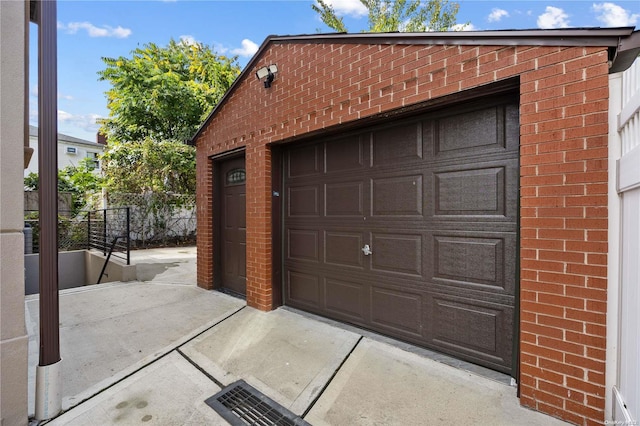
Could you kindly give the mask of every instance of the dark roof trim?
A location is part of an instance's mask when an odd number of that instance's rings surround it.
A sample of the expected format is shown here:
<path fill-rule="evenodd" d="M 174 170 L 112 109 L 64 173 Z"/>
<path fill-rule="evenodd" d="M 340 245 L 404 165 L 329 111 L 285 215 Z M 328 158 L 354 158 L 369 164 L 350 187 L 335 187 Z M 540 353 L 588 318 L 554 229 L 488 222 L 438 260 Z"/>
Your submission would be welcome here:
<path fill-rule="evenodd" d="M 363 44 L 376 44 L 389 45 L 393 44 L 412 45 L 474 45 L 489 46 L 493 45 L 516 46 L 589 46 L 609 48 L 609 57 L 613 59 L 609 69 L 611 73 L 624 71 L 631 65 L 640 52 L 640 31 L 634 31 L 634 27 L 621 27 L 619 28 L 580 28 L 545 30 L 460 31 L 413 33 L 341 33 L 283 36 L 268 36 L 250 61 L 206 119 L 188 143 L 193 146 L 204 129 L 248 73 L 253 72 L 255 64 L 270 44 L 312 43 Z"/>
<path fill-rule="evenodd" d="M 629 36 L 633 31 L 635 27 L 622 27 L 620 28 L 559 29 L 553 30 L 511 30 L 489 31 L 460 31 L 409 33 L 398 32 L 392 33 L 358 33 L 348 34 L 342 33 L 284 36 L 271 36 L 266 39 L 274 43 L 344 43 L 367 44 L 411 44 L 434 45 L 515 45 L 558 46 L 617 46 L 620 38 Z"/>
<path fill-rule="evenodd" d="M 626 38 L 621 38 L 618 48 L 615 53 L 615 55 L 610 68 L 610 73 L 615 73 L 624 71 L 630 67 L 640 54 L 640 31 L 636 31 Z"/>

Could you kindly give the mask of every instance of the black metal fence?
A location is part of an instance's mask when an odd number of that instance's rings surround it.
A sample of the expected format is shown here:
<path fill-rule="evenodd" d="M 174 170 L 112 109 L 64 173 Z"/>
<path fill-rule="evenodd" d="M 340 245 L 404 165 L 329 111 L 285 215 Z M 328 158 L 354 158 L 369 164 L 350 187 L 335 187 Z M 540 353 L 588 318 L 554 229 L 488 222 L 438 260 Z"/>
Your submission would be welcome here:
<path fill-rule="evenodd" d="M 83 211 L 72 217 L 63 214 L 67 212 L 59 211 L 58 228 L 58 251 L 64 251 L 94 249 L 101 251 L 105 256 L 113 249 L 112 256 L 123 260 L 130 265 L 130 207 L 121 207 L 91 211 Z M 40 227 L 38 211 L 30 210 L 25 212 L 25 254 L 39 253 L 39 243 Z"/>
<path fill-rule="evenodd" d="M 87 245 L 88 249 L 96 249 L 103 252 L 106 255 L 111 252 L 113 257 L 120 258 L 130 265 L 130 251 L 131 247 L 130 236 L 130 207 L 120 207 L 89 211 L 87 213 Z"/>
<path fill-rule="evenodd" d="M 82 212 L 74 217 L 70 216 L 71 211 L 59 211 L 58 224 L 58 251 L 69 251 L 86 249 L 88 245 L 87 225 L 86 212 Z M 36 210 L 27 210 L 25 213 L 25 254 L 39 253 L 39 237 L 40 233 L 39 212 Z"/>

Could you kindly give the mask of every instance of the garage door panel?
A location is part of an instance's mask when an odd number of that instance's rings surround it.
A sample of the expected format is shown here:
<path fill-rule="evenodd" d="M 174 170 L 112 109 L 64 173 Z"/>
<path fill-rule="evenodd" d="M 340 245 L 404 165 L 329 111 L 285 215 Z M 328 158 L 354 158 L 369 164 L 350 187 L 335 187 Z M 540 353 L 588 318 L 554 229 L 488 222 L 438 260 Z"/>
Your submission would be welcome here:
<path fill-rule="evenodd" d="M 309 273 L 293 270 L 288 270 L 286 275 L 288 284 L 287 289 L 287 296 L 288 300 L 301 307 L 314 308 L 316 309 L 322 307 L 322 294 L 321 281 L 317 275 Z"/>
<path fill-rule="evenodd" d="M 484 152 L 488 146 L 495 149 L 505 149 L 504 126 L 504 106 L 498 106 L 454 115 L 435 121 L 436 137 L 436 154 L 454 151 L 463 151 L 468 155 L 471 148 L 482 147 Z"/>
<path fill-rule="evenodd" d="M 345 171 L 362 169 L 365 165 L 365 146 L 361 135 L 351 136 L 351 137 L 328 141 L 325 146 L 325 172 L 328 174 Z"/>
<path fill-rule="evenodd" d="M 372 233 L 371 242 L 371 248 L 373 255 L 369 256 L 371 263 L 371 269 L 374 271 L 404 275 L 412 275 L 416 277 L 421 277 L 423 271 L 422 240 L 422 234 L 416 234 L 412 235 L 402 234 L 378 233 Z"/>
<path fill-rule="evenodd" d="M 346 182 L 327 184 L 325 186 L 325 212 L 326 216 L 361 216 L 365 213 L 363 209 L 364 203 L 363 194 L 363 187 L 364 185 L 362 181 Z"/>
<path fill-rule="evenodd" d="M 311 186 L 306 186 L 292 187 L 288 189 L 288 202 L 287 215 L 291 217 L 302 216 L 320 216 L 320 202 L 319 197 L 320 189 L 319 185 L 313 185 Z"/>
<path fill-rule="evenodd" d="M 328 311 L 333 313 L 342 317 L 346 316 L 351 322 L 361 323 L 365 321 L 365 300 L 367 296 L 367 286 L 356 282 L 349 282 L 331 278 L 325 279 L 325 306 Z"/>
<path fill-rule="evenodd" d="M 451 172 L 435 173 L 435 215 L 495 215 L 506 216 L 505 205 L 505 172 L 504 167 L 491 167 L 493 168 L 475 169 Z"/>
<path fill-rule="evenodd" d="M 319 249 L 320 245 L 319 236 L 319 231 L 313 230 L 287 229 L 287 244 L 288 250 L 287 255 L 287 259 L 294 260 L 299 260 L 317 262 L 319 261 Z"/>
<path fill-rule="evenodd" d="M 424 157 L 423 152 L 423 144 L 421 123 L 411 123 L 375 131 L 372 135 L 372 166 L 381 166 L 405 164 L 409 162 L 421 161 Z"/>
<path fill-rule="evenodd" d="M 422 175 L 408 175 L 406 176 L 398 176 L 373 179 L 371 183 L 372 216 L 422 216 L 423 212 L 423 179 Z"/>
<path fill-rule="evenodd" d="M 495 152 L 501 152 L 507 150 L 507 136 L 505 132 L 506 110 L 504 106 L 500 105 L 494 107 L 452 115 L 429 122 L 429 126 L 433 129 L 425 135 L 433 137 L 434 156 L 436 160 L 452 157 L 474 155 L 478 153 L 485 154 Z"/>
<path fill-rule="evenodd" d="M 436 220 L 470 220 L 484 222 L 502 221 L 511 223 L 514 227 L 517 216 L 517 198 L 519 179 L 518 162 L 517 158 L 510 158 L 497 161 L 487 161 L 435 167 L 429 176 L 426 185 L 427 194 L 430 190 L 433 195 L 432 203 L 427 202 L 428 210 L 427 215 L 431 216 Z"/>
<path fill-rule="evenodd" d="M 430 340 L 433 347 L 458 354 L 463 357 L 485 362 L 501 370 L 507 369 L 511 362 L 511 352 L 513 307 L 507 306 L 502 306 L 469 299 L 439 295 L 428 295 L 426 299 L 428 322 L 427 335 L 431 336 Z"/>
<path fill-rule="evenodd" d="M 325 232 L 325 262 L 330 265 L 345 266 L 362 270 L 364 266 L 363 263 L 363 254 L 361 248 L 364 246 L 362 233 L 357 233 L 341 231 Z"/>
<path fill-rule="evenodd" d="M 322 171 L 321 166 L 321 145 L 306 145 L 308 146 L 297 147 L 288 151 L 287 172 L 287 176 L 291 178 L 305 176 L 318 175 Z"/>
<path fill-rule="evenodd" d="M 427 233 L 429 252 L 427 269 L 432 273 L 428 278 L 432 283 L 463 288 L 472 288 L 481 291 L 511 295 L 515 295 L 515 261 L 511 255 L 516 249 L 516 233 L 491 233 L 467 231 L 444 232 L 440 231 L 435 233 Z"/>
<path fill-rule="evenodd" d="M 504 256 L 504 249 L 503 242 L 498 239 L 484 239 L 460 237 L 435 237 L 434 264 L 434 278 L 449 279 L 484 284 L 492 284 L 503 281 L 503 269 L 502 260 Z"/>
<path fill-rule="evenodd" d="M 370 308 L 371 322 L 384 331 L 409 336 L 422 338 L 422 296 L 418 293 L 412 293 L 408 292 L 403 288 L 374 287 L 371 290 L 371 301 Z"/>

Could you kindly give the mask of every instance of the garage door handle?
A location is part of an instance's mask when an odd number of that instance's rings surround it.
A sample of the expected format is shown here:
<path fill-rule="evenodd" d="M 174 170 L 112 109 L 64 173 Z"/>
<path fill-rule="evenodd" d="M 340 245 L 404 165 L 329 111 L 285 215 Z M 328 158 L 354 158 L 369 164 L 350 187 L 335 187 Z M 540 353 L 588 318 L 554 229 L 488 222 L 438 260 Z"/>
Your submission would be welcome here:
<path fill-rule="evenodd" d="M 372 252 L 369 245 L 368 244 L 364 244 L 366 245 L 361 249 L 365 256 L 368 256 L 372 254 Z"/>

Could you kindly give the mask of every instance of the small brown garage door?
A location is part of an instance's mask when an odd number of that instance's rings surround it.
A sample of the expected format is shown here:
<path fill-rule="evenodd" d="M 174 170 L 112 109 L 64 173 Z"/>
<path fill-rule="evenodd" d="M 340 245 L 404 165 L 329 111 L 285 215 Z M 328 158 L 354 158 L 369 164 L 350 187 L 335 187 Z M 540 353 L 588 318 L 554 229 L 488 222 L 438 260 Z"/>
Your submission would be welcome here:
<path fill-rule="evenodd" d="M 517 102 L 504 100 L 473 107 L 450 109 L 351 135 L 326 138 L 290 148 L 284 155 L 285 178 L 284 272 L 285 304 L 357 325 L 443 352 L 504 372 L 511 371 L 516 270 L 519 123 Z"/>

